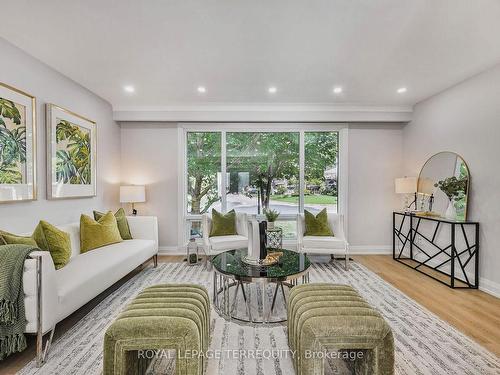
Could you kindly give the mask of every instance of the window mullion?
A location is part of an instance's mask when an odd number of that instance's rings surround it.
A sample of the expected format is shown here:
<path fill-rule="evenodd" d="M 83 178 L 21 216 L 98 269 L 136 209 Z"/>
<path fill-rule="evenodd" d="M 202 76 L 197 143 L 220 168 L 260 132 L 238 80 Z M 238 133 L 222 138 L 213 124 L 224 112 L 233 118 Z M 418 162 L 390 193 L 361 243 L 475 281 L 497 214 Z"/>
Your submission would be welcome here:
<path fill-rule="evenodd" d="M 221 134 L 221 204 L 222 212 L 227 212 L 227 176 L 226 153 L 226 131 L 222 131 Z"/>
<path fill-rule="evenodd" d="M 304 131 L 301 130 L 299 133 L 299 212 L 302 213 L 304 212 L 304 201 L 305 183 L 304 179 L 305 174 L 304 170 L 305 166 L 305 140 Z"/>

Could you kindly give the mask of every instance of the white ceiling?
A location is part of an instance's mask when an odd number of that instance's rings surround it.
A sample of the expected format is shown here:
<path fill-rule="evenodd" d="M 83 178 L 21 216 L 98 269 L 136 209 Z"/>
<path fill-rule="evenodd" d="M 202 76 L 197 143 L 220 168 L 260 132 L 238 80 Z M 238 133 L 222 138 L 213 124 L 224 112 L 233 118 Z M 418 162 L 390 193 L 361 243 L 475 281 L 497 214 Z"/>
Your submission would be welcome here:
<path fill-rule="evenodd" d="M 348 103 L 361 105 L 398 106 L 411 105 L 500 62 L 500 1 L 496 0 L 264 0 L 147 0 L 42 0 L 1 0 L 0 35 L 12 43 L 109 101 L 115 109 L 215 103 L 306 103 Z M 135 85 L 135 94 L 125 94 L 123 85 Z M 332 90 L 338 84 L 345 90 L 340 96 L 333 95 Z M 207 92 L 201 96 L 195 89 L 200 85 L 206 86 Z M 273 84 L 279 91 L 271 96 L 266 90 Z M 403 86 L 409 89 L 404 95 L 397 94 L 396 89 Z"/>

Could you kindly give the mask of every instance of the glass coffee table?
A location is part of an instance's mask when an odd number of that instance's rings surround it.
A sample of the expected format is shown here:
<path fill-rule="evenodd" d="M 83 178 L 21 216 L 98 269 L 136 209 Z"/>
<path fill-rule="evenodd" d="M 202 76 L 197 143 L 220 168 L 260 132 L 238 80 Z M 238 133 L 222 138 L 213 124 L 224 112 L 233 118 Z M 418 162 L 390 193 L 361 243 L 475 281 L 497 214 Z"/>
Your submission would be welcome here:
<path fill-rule="evenodd" d="M 290 250 L 278 250 L 283 253 L 277 264 L 269 266 L 250 266 L 241 259 L 247 255 L 247 249 L 228 250 L 212 258 L 213 270 L 213 302 L 215 310 L 223 317 L 229 320 L 233 319 L 249 323 L 280 323 L 286 321 L 286 298 L 285 286 L 288 290 L 300 282 L 305 283 L 310 282 L 308 273 L 311 262 L 306 255 Z M 276 309 L 278 298 L 282 300 L 281 306 Z M 277 296 L 281 290 L 281 297 Z"/>

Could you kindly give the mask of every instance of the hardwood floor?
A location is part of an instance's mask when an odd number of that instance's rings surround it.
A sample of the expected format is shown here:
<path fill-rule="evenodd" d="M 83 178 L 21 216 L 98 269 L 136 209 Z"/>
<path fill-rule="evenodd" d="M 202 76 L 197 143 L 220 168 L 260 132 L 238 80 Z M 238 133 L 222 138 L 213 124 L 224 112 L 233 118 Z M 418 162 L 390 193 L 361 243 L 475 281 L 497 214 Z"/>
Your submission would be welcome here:
<path fill-rule="evenodd" d="M 353 256 L 354 260 L 364 265 L 417 302 L 495 354 L 500 356 L 500 299 L 478 290 L 452 289 L 393 260 L 391 255 L 373 255 L 369 256 Z"/>
<path fill-rule="evenodd" d="M 354 260 L 364 265 L 407 295 L 450 324 L 495 354 L 500 356 L 500 299 L 494 297 L 478 290 L 453 290 L 397 262 L 393 261 L 391 256 L 381 255 L 369 255 L 365 256 L 353 256 Z M 139 268 L 91 301 L 58 325 L 56 331 L 55 340 L 63 334 L 112 292 L 138 272 Z M 24 352 L 13 355 L 0 363 L 0 374 L 13 374 L 21 368 L 34 357 L 35 350 L 34 346 L 35 342 L 32 336 L 28 336 L 28 348 Z M 159 262 L 180 262 L 185 258 L 182 256 L 159 256 Z"/>

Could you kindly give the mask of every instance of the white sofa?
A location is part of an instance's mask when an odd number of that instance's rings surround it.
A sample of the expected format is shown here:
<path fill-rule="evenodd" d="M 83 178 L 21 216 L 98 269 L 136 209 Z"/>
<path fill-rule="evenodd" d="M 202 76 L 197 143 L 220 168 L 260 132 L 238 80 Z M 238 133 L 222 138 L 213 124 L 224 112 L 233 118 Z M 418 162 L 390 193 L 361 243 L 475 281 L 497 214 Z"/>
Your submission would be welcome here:
<path fill-rule="evenodd" d="M 40 366 L 45 356 L 42 350 L 42 335 L 52 330 L 45 352 L 48 351 L 56 323 L 64 319 L 146 261 L 152 258 L 156 267 L 158 248 L 158 226 L 156 217 L 146 216 L 127 217 L 133 239 L 110 245 L 80 254 L 80 238 L 79 223 L 57 226 L 62 230 L 70 234 L 72 253 L 69 263 L 60 269 L 56 270 L 49 252 L 41 251 L 31 252 L 31 258 L 26 260 L 24 266 L 23 285 L 25 296 L 25 305 L 27 324 L 25 332 L 37 334 L 37 360 Z"/>

